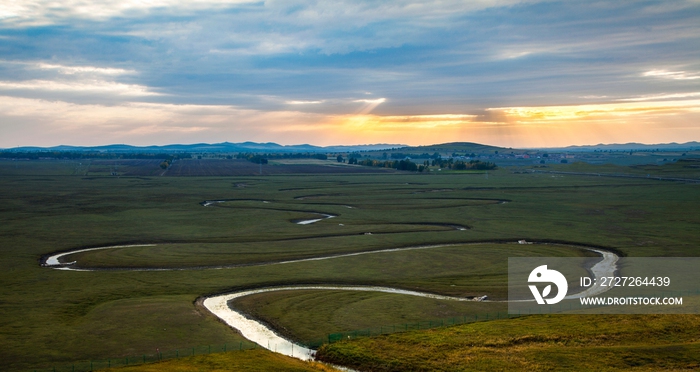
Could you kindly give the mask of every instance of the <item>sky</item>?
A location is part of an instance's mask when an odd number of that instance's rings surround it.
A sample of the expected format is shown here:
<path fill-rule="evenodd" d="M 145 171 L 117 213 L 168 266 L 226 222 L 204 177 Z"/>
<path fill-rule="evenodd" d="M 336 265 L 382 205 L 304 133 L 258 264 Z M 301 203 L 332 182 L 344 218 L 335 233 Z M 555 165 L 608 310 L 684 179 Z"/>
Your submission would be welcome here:
<path fill-rule="evenodd" d="M 449 142 L 472 142 L 519 148 L 632 142 L 657 143 L 700 141 L 700 1 L 526 1 L 504 0 L 381 1 L 109 0 L 0 0 L 0 147 L 125 144 L 160 145 L 173 143 L 270 142 L 285 144 L 346 145 L 380 143 L 419 145 Z"/>

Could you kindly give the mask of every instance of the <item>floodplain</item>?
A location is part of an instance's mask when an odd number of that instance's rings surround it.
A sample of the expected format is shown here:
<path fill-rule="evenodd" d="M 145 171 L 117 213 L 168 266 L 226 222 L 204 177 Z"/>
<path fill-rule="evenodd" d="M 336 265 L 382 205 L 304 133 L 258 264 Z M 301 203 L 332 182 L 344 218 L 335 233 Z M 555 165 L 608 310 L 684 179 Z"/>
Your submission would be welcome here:
<path fill-rule="evenodd" d="M 517 256 L 592 256 L 591 252 L 576 247 L 597 247 L 628 256 L 699 256 L 700 183 L 532 172 L 527 168 L 503 168 L 493 171 L 455 171 L 416 173 L 377 170 L 360 166 L 328 166 L 322 171 L 284 168 L 316 165 L 281 164 L 245 168 L 246 175 L 227 175 L 224 169 L 205 168 L 206 176 L 149 173 L 156 165 L 146 161 L 129 165 L 144 175 L 110 175 L 108 167 L 87 169 L 84 161 L 0 161 L 1 310 L 0 325 L 0 370 L 49 370 L 79 361 L 114 358 L 206 345 L 244 342 L 244 338 L 205 310 L 198 302 L 206 296 L 240 290 L 277 286 L 318 284 L 381 286 L 468 298 L 483 296 L 502 301 L 507 294 L 507 258 Z M 504 302 L 453 302 L 385 293 L 306 290 L 258 294 L 233 301 L 232 308 L 263 321 L 282 335 L 300 343 L 314 343 L 332 333 L 505 310 Z M 483 338 L 469 336 L 478 328 L 487 335 L 512 325 L 522 332 L 510 338 L 528 338 L 536 327 L 555 322 L 560 334 L 574 333 L 582 320 L 565 314 L 481 322 L 445 329 L 461 349 L 471 341 L 483 344 Z M 650 349 L 648 354 L 624 354 L 627 362 L 620 367 L 658 368 L 668 346 L 697 350 L 697 337 L 688 334 L 685 325 L 696 327 L 697 316 L 657 316 L 667 334 L 663 345 L 642 340 L 633 345 Z M 627 173 L 676 175 L 685 170 L 679 163 L 643 168 L 576 164 L 552 166 L 546 169 L 567 172 L 623 171 Z M 444 370 L 551 367 L 548 363 L 528 364 L 527 350 L 519 363 L 507 364 L 508 342 L 501 346 L 506 359 L 469 364 L 471 359 L 454 356 Z M 588 318 L 630 339 L 644 330 L 645 320 L 637 316 L 599 316 Z M 322 346 L 327 359 L 338 363 L 353 355 L 337 348 L 364 348 L 366 343 L 380 343 L 382 351 L 394 348 L 370 338 Z M 120 245 L 148 245 L 86 251 L 61 258 L 78 272 L 41 266 L 52 253 Z M 433 369 L 418 352 L 395 366 L 401 370 Z M 549 341 L 547 353 L 574 358 L 568 343 Z M 684 356 L 668 366 L 684 369 L 699 365 L 700 359 L 683 350 Z M 442 343 L 429 337 L 440 329 L 415 333 L 423 346 Z M 296 222 L 318 217 L 318 213 L 335 216 L 305 225 Z M 285 369 L 284 359 L 273 359 L 271 368 Z M 584 322 L 585 333 L 600 335 L 592 324 Z M 382 371 L 380 364 L 347 363 Z M 360 354 L 377 359 L 373 345 Z M 622 346 L 611 338 L 601 346 Z M 409 332 L 379 339 L 410 337 Z M 516 244 L 520 240 L 542 243 L 530 245 Z M 607 361 L 617 363 L 614 354 L 606 354 Z M 596 370 L 595 364 L 579 364 Z"/>

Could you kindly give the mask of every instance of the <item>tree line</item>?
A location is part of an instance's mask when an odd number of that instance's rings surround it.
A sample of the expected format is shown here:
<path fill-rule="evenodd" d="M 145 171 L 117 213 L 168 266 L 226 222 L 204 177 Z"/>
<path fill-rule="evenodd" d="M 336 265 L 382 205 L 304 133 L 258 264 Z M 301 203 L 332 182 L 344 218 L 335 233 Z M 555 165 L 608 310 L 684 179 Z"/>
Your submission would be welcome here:
<path fill-rule="evenodd" d="M 399 160 L 384 160 L 364 159 L 360 160 L 355 157 L 348 157 L 348 164 L 355 164 L 359 165 L 394 169 L 406 171 L 421 172 L 428 171 L 430 166 L 446 169 L 461 170 L 492 170 L 497 168 L 495 163 L 472 160 L 468 162 L 451 159 L 441 159 L 427 160 L 422 164 L 417 164 L 407 159 Z M 338 161 L 343 163 L 344 159 L 339 154 Z"/>
<path fill-rule="evenodd" d="M 492 170 L 497 168 L 496 164 L 491 162 L 483 162 L 479 160 L 472 160 L 467 162 L 460 160 L 455 161 L 453 158 L 447 159 L 441 159 L 435 159 L 430 162 L 430 165 L 445 169 L 464 170 Z M 423 164 L 428 165 L 428 160 Z"/>
<path fill-rule="evenodd" d="M 244 159 L 257 164 L 267 164 L 269 159 L 312 159 L 327 160 L 327 154 L 311 153 L 266 153 L 262 154 L 256 153 L 239 153 L 236 155 L 236 159 Z"/>
<path fill-rule="evenodd" d="M 406 171 L 423 172 L 428 168 L 423 165 L 418 165 L 414 163 L 409 160 L 400 160 L 390 161 L 388 160 L 384 161 L 369 159 L 358 160 L 357 158 L 350 158 L 348 161 L 349 164 L 356 164 L 366 166 L 389 168 Z"/>
<path fill-rule="evenodd" d="M 192 155 L 187 153 L 170 154 L 156 153 L 121 153 L 99 152 L 86 152 L 64 151 L 26 151 L 22 152 L 16 151 L 0 151 L 0 158 L 9 159 L 28 159 L 32 160 L 43 159 L 154 159 L 175 159 L 192 158 Z"/>

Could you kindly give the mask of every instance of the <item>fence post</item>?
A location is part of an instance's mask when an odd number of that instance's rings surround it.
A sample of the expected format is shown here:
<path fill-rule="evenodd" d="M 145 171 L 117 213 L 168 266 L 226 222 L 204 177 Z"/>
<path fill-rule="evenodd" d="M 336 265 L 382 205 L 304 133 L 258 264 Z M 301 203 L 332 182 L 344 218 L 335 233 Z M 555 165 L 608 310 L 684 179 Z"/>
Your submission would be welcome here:
<path fill-rule="evenodd" d="M 179 350 L 176 349 L 176 358 L 179 358 Z"/>
<path fill-rule="evenodd" d="M 143 358 L 143 363 L 147 362 L 146 361 L 146 358 L 144 353 Z"/>

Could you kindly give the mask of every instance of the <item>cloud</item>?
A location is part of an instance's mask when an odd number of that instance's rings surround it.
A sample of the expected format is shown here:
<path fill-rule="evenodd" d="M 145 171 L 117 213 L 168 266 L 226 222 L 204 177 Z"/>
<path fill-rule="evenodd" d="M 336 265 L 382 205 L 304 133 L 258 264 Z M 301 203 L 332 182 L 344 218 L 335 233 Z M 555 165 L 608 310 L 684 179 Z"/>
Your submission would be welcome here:
<path fill-rule="evenodd" d="M 564 124 L 572 120 L 593 119 L 604 117 L 610 119 L 635 115 L 654 114 L 676 114 L 697 111 L 700 107 L 700 100 L 678 100 L 674 101 L 642 102 L 636 103 L 613 103 L 588 105 L 555 106 L 533 107 L 518 107 L 490 108 L 486 110 L 500 112 L 506 115 L 509 121 L 527 124 L 527 123 L 560 122 Z"/>
<path fill-rule="evenodd" d="M 19 90 L 42 91 L 54 92 L 77 93 L 96 93 L 103 94 L 103 93 L 122 96 L 131 96 L 135 97 L 142 96 L 158 96 L 162 94 L 150 91 L 147 87 L 139 85 L 134 85 L 105 81 L 94 80 L 90 81 L 79 81 L 75 82 L 69 81 L 41 80 L 30 80 L 17 82 L 7 81 L 0 81 L 0 90 Z"/>
<path fill-rule="evenodd" d="M 322 116 L 291 111 L 270 112 L 238 108 L 233 106 L 145 103 L 126 103 L 118 105 L 78 104 L 58 101 L 0 96 L 0 119 L 3 123 L 3 131 L 6 135 L 0 138 L 0 147 L 10 147 L 33 144 L 47 146 L 62 144 L 128 143 L 145 145 L 150 144 L 184 143 L 247 140 L 268 141 L 272 134 L 279 133 L 279 128 L 299 123 L 310 124 L 324 120 Z M 290 136 L 286 138 L 274 137 L 278 142 L 288 144 Z M 36 123 L 41 123 L 39 131 Z"/>
<path fill-rule="evenodd" d="M 581 96 L 578 98 L 589 99 L 599 99 L 608 98 L 608 96 L 604 95 L 584 95 L 586 96 Z"/>
<path fill-rule="evenodd" d="M 112 143 L 128 143 L 140 145 L 229 141 L 272 141 L 284 144 L 313 143 L 321 145 L 388 142 L 399 137 L 410 145 L 462 141 L 470 141 L 509 147 L 559 146 L 600 142 L 636 141 L 646 143 L 680 141 L 700 136 L 700 100 L 669 103 L 620 103 L 613 105 L 565 106 L 491 109 L 492 119 L 508 116 L 506 121 L 488 122 L 483 116 L 468 114 L 405 115 L 334 115 L 312 114 L 295 111 L 260 111 L 225 105 L 181 105 L 154 103 L 126 103 L 117 105 L 78 104 L 65 102 L 0 96 L 0 119 L 3 123 L 3 135 L 0 139 L 0 147 L 31 145 L 51 146 L 60 144 L 93 145 Z M 562 112 L 571 111 L 577 114 L 550 115 L 543 119 L 537 112 Z"/>
<path fill-rule="evenodd" d="M 157 92 L 145 85 L 114 81 L 126 76 L 132 79 L 138 74 L 135 70 L 129 69 L 93 66 L 89 65 L 70 65 L 29 61 L 22 62 L 8 61 L 0 61 L 0 66 L 11 66 L 17 69 L 13 80 L 0 80 L 0 91 L 22 93 L 26 95 L 32 92 L 47 95 L 52 95 L 58 99 L 65 99 L 72 95 L 88 94 L 94 99 L 100 97 L 104 98 L 113 97 L 127 97 L 131 98 L 144 97 L 164 96 L 165 94 Z"/>
<path fill-rule="evenodd" d="M 637 97 L 630 98 L 618 99 L 618 101 L 643 101 L 662 100 L 666 99 L 689 98 L 696 97 L 700 96 L 700 92 L 690 92 L 688 93 L 678 93 L 666 94 L 648 95 Z"/>
<path fill-rule="evenodd" d="M 133 70 L 128 70 L 116 68 L 108 68 L 89 66 L 71 66 L 59 65 L 43 63 L 37 63 L 36 65 L 39 69 L 50 70 L 56 70 L 63 74 L 71 75 L 74 74 L 83 74 L 87 73 L 91 74 L 110 75 L 115 75 L 132 74 L 136 72 Z"/>
<path fill-rule="evenodd" d="M 380 104 L 387 101 L 386 100 L 385 98 L 379 98 L 377 99 L 361 99 L 353 101 L 354 102 L 359 102 L 371 104 Z"/>
<path fill-rule="evenodd" d="M 358 130 L 377 131 L 387 131 L 416 130 L 429 129 L 431 130 L 464 125 L 472 122 L 476 115 L 458 114 L 441 114 L 437 115 L 415 115 L 395 116 L 361 115 L 345 116 L 340 118 L 352 126 L 356 126 Z"/>
<path fill-rule="evenodd" d="M 267 1 L 262 3 L 258 0 L 190 0 L 186 1 L 176 0 L 98 0 L 94 1 L 76 0 L 65 0 L 58 4 L 52 0 L 27 0 L 0 3 L 0 18 L 42 19 L 46 21 L 63 19 L 78 18 L 100 20 L 158 10 L 176 11 L 180 13 L 236 7 L 249 4 L 262 5 L 272 11 L 287 15 L 294 14 L 302 23 L 315 22 L 333 22 L 343 18 L 350 18 L 356 15 L 363 15 L 370 21 L 392 17 L 426 15 L 426 20 L 455 12 L 474 11 L 493 7 L 513 5 L 524 2 L 520 0 L 478 0 L 467 2 L 454 0 L 442 1 L 409 1 L 403 0 L 381 3 L 366 1 L 347 1 L 325 2 L 312 4 L 306 1 Z"/>
<path fill-rule="evenodd" d="M 685 71 L 678 71 L 656 70 L 649 70 L 651 71 L 644 72 L 641 76 L 648 77 L 654 77 L 667 79 L 678 80 L 693 80 L 700 79 L 700 74 L 696 73 L 688 73 Z"/>
<path fill-rule="evenodd" d="M 59 3 L 52 0 L 26 0 L 24 1 L 16 1 L 4 2 L 0 4 L 0 20 L 10 21 L 27 25 L 43 25 L 66 22 L 71 19 L 107 20 L 114 17 L 125 16 L 136 13 L 141 13 L 156 9 L 170 9 L 174 8 L 191 10 L 212 9 L 254 2 L 250 0 L 189 0 L 185 2 L 178 0 L 99 0 L 95 1 L 75 0 L 64 0 Z"/>
<path fill-rule="evenodd" d="M 698 78 L 700 30 L 697 21 L 700 4 L 690 1 L 609 2 L 523 1 L 356 1 L 320 2 L 301 0 L 280 1 L 64 0 L 0 1 L 0 92 L 9 97 L 61 102 L 96 112 L 94 119 L 109 134 L 107 122 L 141 123 L 155 137 L 165 121 L 179 124 L 172 132 L 185 133 L 188 124 L 194 137 L 210 142 L 245 133 L 252 139 L 271 133 L 285 133 L 284 141 L 299 137 L 288 128 L 305 128 L 303 134 L 323 133 L 338 141 L 354 138 L 367 143 L 357 134 L 334 137 L 334 124 L 348 130 L 361 124 L 377 140 L 400 143 L 404 131 L 417 140 L 468 140 L 475 131 L 515 136 L 517 124 L 558 125 L 577 121 L 584 132 L 584 122 L 618 123 L 632 116 L 641 123 L 671 123 L 660 116 L 670 115 L 684 121 L 696 107 L 663 107 L 661 102 L 688 102 L 696 98 L 692 84 Z M 114 107 L 155 120 L 155 124 L 135 117 L 110 120 L 118 115 L 103 108 Z M 425 120 L 417 118 L 448 114 L 477 116 Z M 79 121 L 72 110 L 57 110 L 55 114 Z M 182 110 L 183 106 L 208 113 L 197 116 Z M 41 122 L 70 123 L 62 119 L 41 117 Z M 606 135 L 603 125 L 588 129 Z M 164 114 L 166 107 L 177 113 L 173 118 Z M 576 104 L 592 102 L 599 104 L 586 107 Z M 145 107 L 145 103 L 171 106 Z M 26 106 L 41 111 L 41 105 Z"/>
<path fill-rule="evenodd" d="M 287 101 L 284 103 L 291 105 L 297 105 L 316 104 L 320 104 L 324 102 L 323 100 L 317 100 L 315 101 Z"/>

